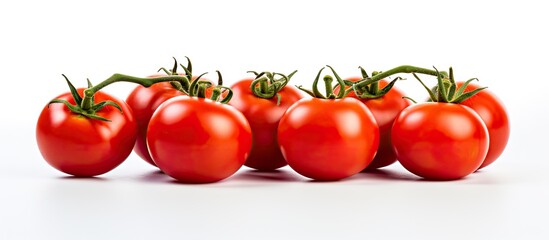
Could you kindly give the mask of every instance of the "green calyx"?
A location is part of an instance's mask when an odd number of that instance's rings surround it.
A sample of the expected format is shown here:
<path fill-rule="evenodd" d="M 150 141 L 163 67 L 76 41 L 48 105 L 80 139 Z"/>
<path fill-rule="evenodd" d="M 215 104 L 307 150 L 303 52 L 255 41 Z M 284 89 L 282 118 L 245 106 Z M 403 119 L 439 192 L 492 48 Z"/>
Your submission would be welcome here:
<path fill-rule="evenodd" d="M 192 97 L 207 98 L 207 89 L 213 87 L 211 96 L 208 99 L 225 104 L 229 102 L 233 95 L 233 91 L 229 87 L 223 86 L 223 82 L 222 77 L 220 71 L 216 70 L 218 77 L 218 84 L 215 86 L 209 81 L 200 80 L 201 77 L 207 73 L 204 73 L 197 77 L 191 84 L 189 88 L 188 95 Z M 224 97 L 222 96 L 225 92 L 228 94 Z"/>
<path fill-rule="evenodd" d="M 340 99 L 346 96 L 352 89 L 347 89 L 341 88 L 337 95 L 333 92 L 334 86 L 332 87 L 333 77 L 327 74 L 323 79 L 325 86 L 325 91 L 326 95 L 324 95 L 319 91 L 318 86 L 319 79 L 321 74 L 324 69 L 324 67 L 319 70 L 319 71 L 313 83 L 312 90 L 305 89 L 301 86 L 295 86 L 299 89 L 303 91 L 311 96 L 315 98 L 330 99 Z M 336 72 L 331 66 L 327 65 L 328 69 L 329 67 L 337 81 L 337 85 L 341 86 L 345 86 L 346 84 L 344 80 L 340 78 Z"/>
<path fill-rule="evenodd" d="M 382 72 L 373 71 L 371 78 L 367 73 L 363 68 L 359 66 L 361 73 L 363 79 L 355 84 L 355 83 L 348 81 L 345 82 L 346 86 L 351 86 L 357 97 L 363 99 L 374 99 L 379 98 L 383 96 L 389 92 L 397 81 L 403 78 L 397 77 L 388 84 L 388 85 L 381 89 L 379 89 L 379 85 L 378 81 L 381 80 L 378 78 L 374 81 L 371 79 L 381 74 Z"/>
<path fill-rule="evenodd" d="M 413 72 L 414 77 L 418 80 L 429 93 L 430 101 L 434 102 L 455 103 L 460 103 L 480 92 L 488 87 L 480 87 L 468 92 L 464 92 L 467 86 L 473 81 L 478 79 L 476 78 L 472 78 L 466 81 L 463 85 L 458 88 L 454 78 L 453 70 L 450 66 L 449 72 L 449 76 L 441 73 L 435 68 L 433 67 L 437 73 L 437 85 L 432 89 L 426 86 L 420 78 Z"/>
<path fill-rule="evenodd" d="M 296 70 L 286 76 L 284 74 L 273 72 L 263 72 L 259 73 L 254 71 L 248 71 L 248 73 L 252 73 L 256 76 L 254 80 L 251 84 L 250 88 L 253 94 L 257 97 L 266 99 L 270 99 L 277 96 L 277 105 L 280 105 L 281 97 L 278 92 L 282 90 L 287 84 L 290 80 L 293 75 L 298 71 Z M 276 79 L 277 74 L 281 78 Z"/>
<path fill-rule="evenodd" d="M 97 112 L 107 106 L 111 106 L 117 108 L 121 113 L 123 109 L 116 103 L 112 101 L 108 100 L 97 103 L 98 104 L 94 103 L 94 96 L 91 97 L 92 104 L 90 108 L 84 110 L 81 106 L 83 101 L 82 95 L 81 97 L 74 86 L 64 74 L 62 76 L 64 77 L 69 87 L 72 96 L 76 104 L 74 105 L 69 102 L 65 100 L 59 99 L 55 99 L 49 102 L 48 106 L 53 103 L 62 103 L 66 105 L 69 109 L 71 111 L 89 118 L 110 122 L 111 121 L 98 115 L 97 116 Z M 88 80 L 88 89 L 93 87 L 89 79 Z"/>
<path fill-rule="evenodd" d="M 177 59 L 173 56 L 174 62 L 174 66 L 169 70 L 163 67 L 161 67 L 158 71 L 158 72 L 162 71 L 168 75 L 179 75 L 177 67 L 179 66 L 184 69 L 185 74 L 184 76 L 185 78 L 178 81 L 171 81 L 170 84 L 176 89 L 186 94 L 188 94 L 190 83 L 192 80 L 192 64 L 190 59 L 186 56 L 185 57 L 187 60 L 187 66 L 181 65 L 183 64 L 178 64 Z"/>
<path fill-rule="evenodd" d="M 122 111 L 119 105 L 109 100 L 95 104 L 95 100 L 94 96 L 96 92 L 109 85 L 116 82 L 130 82 L 139 84 L 145 87 L 149 87 L 156 83 L 163 82 L 178 81 L 184 81 L 188 79 L 184 76 L 174 76 L 176 75 L 153 78 L 141 78 L 120 74 L 113 74 L 112 76 L 105 80 L 94 86 L 93 86 L 88 79 L 88 88 L 83 91 L 83 97 L 79 94 L 74 86 L 65 75 L 63 75 L 69 87 L 72 96 L 76 104 L 74 106 L 65 100 L 57 99 L 52 100 L 49 104 L 54 103 L 63 103 L 73 112 L 89 118 L 105 121 L 111 121 L 95 114 L 106 106 L 112 106 Z"/>

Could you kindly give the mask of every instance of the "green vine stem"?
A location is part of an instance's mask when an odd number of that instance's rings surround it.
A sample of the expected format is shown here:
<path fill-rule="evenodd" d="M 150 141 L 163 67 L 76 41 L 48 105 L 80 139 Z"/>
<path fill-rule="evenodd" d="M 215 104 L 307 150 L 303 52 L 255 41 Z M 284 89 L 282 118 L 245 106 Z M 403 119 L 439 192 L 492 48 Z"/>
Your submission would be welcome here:
<path fill-rule="evenodd" d="M 220 71 L 216 70 L 218 77 L 218 85 L 212 88 L 212 93 L 209 99 L 218 102 L 225 104 L 229 102 L 233 95 L 233 91 L 229 87 L 223 86 L 223 80 Z M 199 79 L 205 74 L 202 74 L 193 81 L 190 86 L 188 95 L 192 97 L 207 98 L 207 89 L 213 86 L 212 82 L 201 80 Z M 228 92 L 226 96 L 222 96 L 224 92 Z"/>
<path fill-rule="evenodd" d="M 94 104 L 93 99 L 93 95 L 100 90 L 105 87 L 116 82 L 130 82 L 139 84 L 145 87 L 149 87 L 155 83 L 173 81 L 180 81 L 187 82 L 189 81 L 186 76 L 175 76 L 177 75 L 170 76 L 151 78 L 141 78 L 117 73 L 112 75 L 112 76 L 98 84 L 85 90 L 80 107 L 83 110 L 87 110 L 92 109 Z"/>
<path fill-rule="evenodd" d="M 379 80 L 366 85 L 359 86 L 352 81 L 346 82 L 347 86 L 350 86 L 352 90 L 358 98 L 365 99 L 374 99 L 379 98 L 383 96 L 389 92 L 397 81 L 403 78 L 397 77 L 390 82 L 383 88 L 379 90 Z M 360 72 L 361 70 L 362 79 L 372 79 L 368 75 L 365 69 L 359 66 Z M 381 72 L 374 71 L 372 74 L 373 77 L 377 76 Z"/>
<path fill-rule="evenodd" d="M 451 67 L 448 72 L 451 74 L 445 76 L 444 74 L 437 74 L 437 85 L 432 89 L 426 86 L 420 78 L 414 73 L 412 73 L 414 77 L 418 80 L 428 93 L 431 101 L 435 102 L 454 103 L 460 103 L 469 98 L 488 87 L 480 87 L 468 92 L 465 92 L 466 87 L 473 81 L 478 80 L 477 78 L 472 78 L 468 80 L 458 89 L 454 77 L 453 70 Z M 437 73 L 440 72 L 435 68 L 434 68 Z"/>
<path fill-rule="evenodd" d="M 327 74 L 323 79 L 325 86 L 325 90 L 326 96 L 321 93 L 318 88 L 318 84 L 321 74 L 324 69 L 324 67 L 319 70 L 319 71 L 313 83 L 312 87 L 312 91 L 304 88 L 301 86 L 295 86 L 299 89 L 303 91 L 311 96 L 315 98 L 330 99 L 340 99 L 346 96 L 346 95 L 349 92 L 342 89 L 336 96 L 333 91 L 334 87 L 332 85 L 333 77 Z M 331 70 L 339 85 L 340 86 L 345 86 L 345 80 L 341 79 L 335 70 L 331 66 L 327 65 L 327 67 Z"/>
<path fill-rule="evenodd" d="M 279 92 L 287 85 L 291 78 L 297 71 L 297 69 L 287 76 L 283 74 L 274 72 L 264 72 L 258 73 L 254 71 L 248 71 L 248 73 L 252 73 L 256 75 L 256 77 L 250 85 L 250 89 L 255 96 L 260 98 L 269 99 L 273 98 L 273 97 L 277 96 L 277 105 L 281 104 L 280 103 L 280 96 Z M 277 74 L 281 78 L 276 79 Z"/>
<path fill-rule="evenodd" d="M 192 81 L 193 78 L 192 73 L 192 65 L 191 61 L 189 57 L 185 56 L 187 60 L 187 67 L 186 67 L 182 64 L 178 64 L 177 58 L 173 57 L 174 61 L 174 65 L 171 70 L 169 70 L 163 67 L 159 68 L 157 72 L 163 71 L 166 75 L 180 75 L 177 70 L 178 66 L 181 66 L 184 70 L 186 78 L 187 76 L 188 81 L 171 81 L 170 83 L 175 89 L 180 91 L 184 93 L 187 93 L 189 89 L 190 85 L 189 81 Z"/>
<path fill-rule="evenodd" d="M 448 75 L 448 74 L 444 72 L 439 72 L 435 70 L 418 67 L 409 65 L 402 65 L 383 72 L 379 72 L 371 77 L 372 78 L 363 79 L 365 80 L 356 83 L 356 87 L 359 88 L 363 87 L 370 84 L 377 82 L 382 79 L 386 78 L 395 74 L 402 73 L 418 73 L 435 76 L 439 76 L 440 73 L 443 77 L 449 76 Z"/>

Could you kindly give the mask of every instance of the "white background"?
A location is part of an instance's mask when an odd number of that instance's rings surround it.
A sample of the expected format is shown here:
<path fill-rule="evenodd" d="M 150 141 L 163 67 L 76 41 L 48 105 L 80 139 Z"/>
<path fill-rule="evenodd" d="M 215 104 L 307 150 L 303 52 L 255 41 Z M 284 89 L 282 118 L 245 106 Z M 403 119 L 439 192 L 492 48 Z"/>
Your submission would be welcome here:
<path fill-rule="evenodd" d="M 190 239 L 363 239 L 549 239 L 547 224 L 549 193 L 547 146 L 547 64 L 548 49 L 547 10 L 540 1 L 500 1 L 489 3 L 474 1 L 381 1 L 373 2 L 343 1 L 319 1 L 304 3 L 296 1 L 107 1 L 22 1 L 0 2 L 0 96 L 2 103 L 0 131 L 0 239 L 162 239 L 166 237 Z M 243 168 L 234 176 L 220 183 L 201 185 L 176 184 L 133 154 L 117 169 L 96 179 L 73 179 L 51 168 L 41 157 L 36 146 L 34 132 L 37 117 L 44 105 L 55 96 L 68 90 L 60 74 L 65 73 L 77 86 L 85 86 L 86 77 L 97 83 L 116 72 L 144 76 L 154 73 L 161 66 L 172 67 L 172 56 L 182 60 L 188 55 L 193 61 L 196 73 L 220 69 L 228 85 L 249 75 L 246 70 L 290 72 L 299 69 L 292 82 L 309 86 L 320 67 L 330 63 L 343 76 L 357 75 L 359 64 L 370 70 L 386 70 L 397 65 L 406 64 L 443 69 L 453 66 L 459 80 L 477 77 L 504 101 L 510 114 L 512 126 L 511 138 L 506 151 L 497 162 L 484 170 L 460 181 L 442 182 L 421 181 L 396 164 L 380 174 L 360 174 L 344 181 L 329 183 L 312 183 L 285 167 L 280 173 L 261 174 Z M 416 81 L 409 80 L 397 83 L 409 96 L 421 99 L 426 96 Z M 133 88 L 132 84 L 120 83 L 104 89 L 122 98 Z M 427 77 L 426 81 L 433 85 L 434 79 Z"/>

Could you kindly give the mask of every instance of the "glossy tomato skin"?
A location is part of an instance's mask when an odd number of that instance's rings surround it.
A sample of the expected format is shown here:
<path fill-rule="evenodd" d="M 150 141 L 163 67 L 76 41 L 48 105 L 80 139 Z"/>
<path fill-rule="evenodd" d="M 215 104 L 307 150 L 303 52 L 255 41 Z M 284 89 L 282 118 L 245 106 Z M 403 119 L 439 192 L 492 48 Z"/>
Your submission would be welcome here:
<path fill-rule="evenodd" d="M 312 99 L 303 99 L 297 102 L 289 108 L 280 121 L 278 131 L 278 140 L 282 153 L 290 167 L 303 176 L 317 180 L 324 181 L 339 180 L 353 175 L 363 170 L 373 159 L 379 144 L 379 130 L 372 114 L 361 102 L 353 98 L 335 99 L 331 100 L 314 98 Z"/>
<path fill-rule="evenodd" d="M 161 82 L 153 85 L 147 88 L 140 85 L 135 88 L 129 95 L 126 100 L 126 101 L 133 111 L 138 125 L 137 138 L 134 148 L 135 153 L 147 162 L 155 166 L 156 166 L 149 153 L 146 143 L 146 135 L 149 122 L 155 110 L 165 101 L 176 96 L 184 95 L 184 93 L 176 89 L 168 82 Z"/>
<path fill-rule="evenodd" d="M 90 177 L 100 175 L 110 171 L 123 162 L 131 152 L 136 139 L 137 125 L 131 110 L 125 102 L 102 92 L 96 92 L 95 97 L 96 102 L 108 100 L 116 102 L 122 109 L 122 113 L 117 109 L 108 105 L 96 113 L 100 116 L 108 119 L 112 122 L 90 119 L 72 112 L 62 103 L 53 103 L 44 107 L 39 117 L 36 130 L 37 144 L 42 155 L 49 164 L 60 171 L 78 177 Z M 67 100 L 72 104 L 76 104 L 69 92 L 54 98 Z M 83 89 L 77 91 L 82 95 Z"/>
<path fill-rule="evenodd" d="M 152 85 L 148 88 L 140 85 L 136 86 L 126 99 L 126 101 L 132 109 L 138 125 L 138 130 L 137 139 L 134 148 L 135 153 L 151 165 L 156 166 L 148 150 L 146 143 L 146 135 L 148 124 L 155 110 L 165 101 L 173 97 L 185 95 L 184 93 L 174 88 L 170 82 L 161 82 Z M 208 88 L 206 91 L 206 96 L 210 98 L 213 88 Z M 165 74 L 155 74 L 148 77 L 163 77 L 168 76 Z M 201 78 L 201 80 L 208 81 L 207 79 Z M 195 80 L 196 76 L 191 78 Z M 178 75 L 184 76 L 182 73 Z"/>
<path fill-rule="evenodd" d="M 277 96 L 271 99 L 267 99 L 256 97 L 252 92 L 250 88 L 253 79 L 244 79 L 234 84 L 231 88 L 234 94 L 229 104 L 233 106 L 241 112 L 247 119 L 252 129 L 253 141 L 251 152 L 245 163 L 246 166 L 263 171 L 271 171 L 287 165 L 278 145 L 277 136 L 278 125 L 281 118 L 288 108 L 302 97 L 301 93 L 295 88 L 291 86 L 287 86 L 277 93 L 280 95 L 280 104 L 277 106 Z"/>
<path fill-rule="evenodd" d="M 452 180 L 462 178 L 477 170 L 482 163 L 488 151 L 489 141 L 487 128 L 478 114 L 468 107 L 459 104 L 447 103 L 436 103 L 430 102 L 413 105 L 403 110 L 395 120 L 392 130 L 392 143 L 399 162 L 409 171 L 425 179 L 438 180 Z"/>
<path fill-rule="evenodd" d="M 361 99 L 357 97 L 353 90 L 346 96 L 356 98 L 366 105 L 373 115 L 379 128 L 380 134 L 380 144 L 376 155 L 373 161 L 368 165 L 367 170 L 371 170 L 381 168 L 392 164 L 397 161 L 391 142 L 391 131 L 393 123 L 395 119 L 401 111 L 410 105 L 410 101 L 403 99 L 404 95 L 400 90 L 393 86 L 389 92 L 380 98 L 372 99 Z M 381 89 L 389 84 L 389 82 L 385 80 L 381 80 L 378 82 L 380 90 Z M 355 82 L 362 79 L 358 77 L 354 77 L 346 79 Z"/>
<path fill-rule="evenodd" d="M 157 166 L 166 174 L 182 182 L 193 183 L 206 183 L 219 181 L 232 175 L 243 165 L 251 149 L 252 139 L 250 126 L 244 116 L 236 109 L 228 105 L 201 98 L 184 96 L 179 96 L 170 99 L 163 103 L 155 112 L 150 121 L 147 134 L 147 143 L 152 157 Z"/>
<path fill-rule="evenodd" d="M 502 101 L 498 97 L 488 90 L 486 89 L 481 91 L 472 97 L 460 103 L 471 108 L 478 113 L 487 127 L 490 140 L 488 154 L 479 168 L 483 168 L 492 163 L 502 154 L 507 144 L 510 133 L 510 124 L 508 115 L 505 107 Z M 480 86 L 473 84 L 469 84 L 466 88 L 465 92 L 472 91 Z M 458 82 L 457 85 L 458 88 L 462 86 L 464 82 Z"/>

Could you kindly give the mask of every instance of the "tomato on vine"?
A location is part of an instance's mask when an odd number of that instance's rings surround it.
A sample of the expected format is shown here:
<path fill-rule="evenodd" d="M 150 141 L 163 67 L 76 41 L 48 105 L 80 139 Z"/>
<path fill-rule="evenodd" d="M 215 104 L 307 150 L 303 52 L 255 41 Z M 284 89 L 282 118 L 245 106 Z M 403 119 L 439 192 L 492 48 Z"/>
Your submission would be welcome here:
<path fill-rule="evenodd" d="M 245 165 L 252 168 L 263 171 L 271 171 L 287 165 L 278 145 L 277 136 L 277 131 L 280 119 L 289 107 L 297 101 L 302 98 L 301 92 L 292 86 L 287 86 L 288 81 L 298 71 L 295 71 L 287 76 L 279 73 L 263 72 L 262 73 L 252 72 L 256 75 L 256 79 L 244 79 L 232 85 L 231 88 L 234 94 L 229 104 L 241 111 L 250 124 L 252 130 L 253 142 L 250 154 L 246 161 Z M 281 78 L 275 79 L 277 75 Z"/>
<path fill-rule="evenodd" d="M 393 86 L 399 77 L 390 82 L 382 79 L 375 81 L 371 81 L 371 79 L 363 68 L 359 67 L 363 77 L 353 77 L 345 79 L 346 89 L 354 87 L 354 91 L 349 92 L 348 97 L 352 97 L 360 100 L 372 113 L 380 130 L 380 143 L 374 160 L 370 163 L 366 169 L 369 170 L 380 168 L 393 164 L 396 160 L 396 156 L 393 150 L 390 137 L 391 135 L 391 128 L 395 119 L 401 111 L 410 105 L 409 101 L 403 98 L 404 94 L 398 89 Z M 341 90 L 339 85 L 333 90 L 337 93 Z M 354 83 L 369 81 L 368 84 L 356 84 Z M 379 73 L 374 72 L 374 76 Z"/>
<path fill-rule="evenodd" d="M 67 83 L 71 91 L 60 95 L 46 105 L 39 116 L 36 128 L 36 138 L 39 150 L 46 161 L 53 167 L 65 173 L 79 177 L 90 177 L 103 174 L 113 169 L 124 161 L 130 153 L 135 143 L 137 127 L 135 119 L 129 106 L 123 101 L 98 90 L 115 81 L 126 81 L 139 83 L 150 86 L 154 81 L 114 73 L 113 77 L 93 87 L 88 80 L 88 89 L 76 89 L 69 80 L 65 77 Z M 156 79 L 156 81 L 178 80 L 174 77 Z"/>
<path fill-rule="evenodd" d="M 136 86 L 128 96 L 126 101 L 134 113 L 138 127 L 137 132 L 137 139 L 134 148 L 136 154 L 151 165 L 156 166 L 150 155 L 149 151 L 146 144 L 146 140 L 147 128 L 151 117 L 156 109 L 165 101 L 176 96 L 180 96 L 187 95 L 190 85 L 190 81 L 199 80 L 204 74 L 197 77 L 192 76 L 192 65 L 190 60 L 187 56 L 187 67 L 177 63 L 177 61 L 174 57 L 174 65 L 172 69 L 168 70 L 164 68 L 159 68 L 165 73 L 152 75 L 149 77 L 160 77 L 172 75 L 184 76 L 187 79 L 176 81 L 157 83 L 149 87 L 141 86 L 142 85 Z M 184 73 L 178 73 L 177 69 L 179 65 L 184 69 Z"/>
<path fill-rule="evenodd" d="M 479 92 L 473 96 L 461 102 L 460 104 L 470 107 L 479 115 L 487 127 L 489 136 L 489 147 L 487 155 L 479 169 L 486 167 L 495 161 L 503 153 L 508 141 L 510 133 L 510 124 L 508 115 L 505 107 L 502 101 L 493 93 L 487 90 Z M 465 91 L 471 91 L 480 87 L 474 84 L 470 84 L 466 85 L 465 82 L 457 82 L 457 88 L 461 87 L 465 85 Z"/>
<path fill-rule="evenodd" d="M 434 92 L 430 89 L 414 74 L 428 92 L 432 101 L 413 105 L 403 110 L 396 119 L 392 128 L 392 143 L 398 159 L 402 166 L 414 174 L 426 179 L 439 180 L 452 180 L 462 178 L 477 170 L 481 165 L 487 155 L 489 144 L 488 131 L 480 116 L 472 109 L 464 105 L 459 104 L 485 88 L 479 88 L 465 92 L 466 87 L 470 80 L 458 88 L 454 80 L 452 68 L 450 70 L 450 78 L 445 80 L 439 73 L 437 77 L 438 83 Z"/>
<path fill-rule="evenodd" d="M 326 96 L 320 93 L 317 87 L 322 68 L 314 80 L 312 91 L 297 87 L 314 97 L 310 99 L 301 99 L 289 108 L 280 121 L 278 129 L 278 141 L 283 155 L 290 167 L 303 176 L 317 180 L 326 181 L 337 180 L 349 177 L 363 170 L 373 159 L 379 144 L 379 129 L 371 112 L 359 101 L 353 98 L 343 98 L 349 91 L 340 91 L 336 96 L 332 90 L 332 77 L 327 74 L 324 78 L 326 89 Z M 344 85 L 343 81 L 329 65 L 339 84 Z"/>
<path fill-rule="evenodd" d="M 243 165 L 250 151 L 252 143 L 252 135 L 250 127 L 245 117 L 238 110 L 226 104 L 231 98 L 233 94 L 230 88 L 222 86 L 219 72 L 220 85 L 213 87 L 211 99 L 206 99 L 206 90 L 212 86 L 211 82 L 203 81 L 193 81 L 189 88 L 189 96 L 178 96 L 170 99 L 161 104 L 150 119 L 146 139 L 152 159 L 157 166 L 165 173 L 178 181 L 190 183 L 207 183 L 219 181 L 232 175 Z M 224 89 L 228 93 L 221 99 Z"/>

